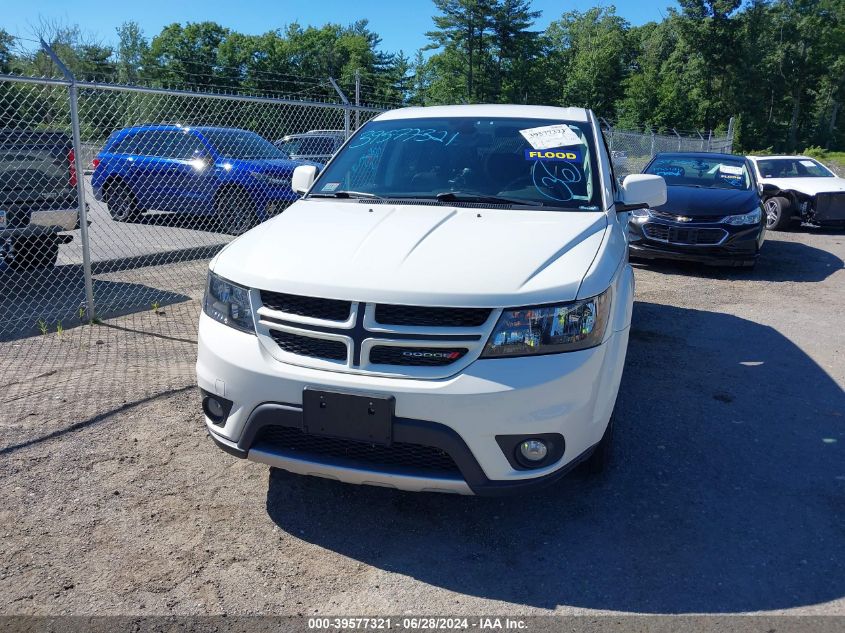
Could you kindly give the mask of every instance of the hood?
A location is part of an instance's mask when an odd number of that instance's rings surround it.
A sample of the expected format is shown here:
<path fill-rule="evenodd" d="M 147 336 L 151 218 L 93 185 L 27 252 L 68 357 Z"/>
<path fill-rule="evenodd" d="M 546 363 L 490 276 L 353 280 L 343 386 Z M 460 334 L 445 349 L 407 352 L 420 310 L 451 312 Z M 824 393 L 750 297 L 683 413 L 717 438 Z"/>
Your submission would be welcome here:
<path fill-rule="evenodd" d="M 310 296 L 359 301 L 454 307 L 494 307 L 527 305 L 576 299 L 579 286 L 595 257 L 607 229 L 605 213 L 503 210 L 424 205 L 395 205 L 321 200 L 297 202 L 277 217 L 253 229 L 230 244 L 212 265 L 215 273 L 248 287 Z"/>
<path fill-rule="evenodd" d="M 808 195 L 813 196 L 819 193 L 828 192 L 838 192 L 845 191 L 845 178 L 833 177 L 805 177 L 803 178 L 772 178 L 764 179 L 763 182 L 767 184 L 772 184 L 783 190 L 787 190 L 794 191 Z"/>
<path fill-rule="evenodd" d="M 748 212 L 760 205 L 759 194 L 754 190 L 746 190 L 703 188 L 680 186 L 667 186 L 667 203 L 655 208 L 663 212 L 694 217 L 740 214 Z"/>

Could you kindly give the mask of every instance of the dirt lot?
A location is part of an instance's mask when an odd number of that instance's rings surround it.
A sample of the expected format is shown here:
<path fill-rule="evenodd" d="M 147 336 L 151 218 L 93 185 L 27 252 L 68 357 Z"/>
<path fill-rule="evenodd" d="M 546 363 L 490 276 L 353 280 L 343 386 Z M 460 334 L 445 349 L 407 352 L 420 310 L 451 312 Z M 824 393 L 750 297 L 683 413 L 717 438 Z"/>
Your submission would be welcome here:
<path fill-rule="evenodd" d="M 673 265 L 639 267 L 631 344 L 619 402 L 616 460 L 610 472 L 596 479 L 577 472 L 559 485 L 531 498 L 483 499 L 394 492 L 297 477 L 233 458 L 213 447 L 202 426 L 196 393 L 189 386 L 193 303 L 171 306 L 169 314 L 127 318 L 63 334 L 66 348 L 44 393 L 37 382 L 13 399 L 6 384 L 0 432 L 0 614 L 188 614 L 203 613 L 350 614 L 700 613 L 782 612 L 845 615 L 845 369 L 843 325 L 845 306 L 845 235 L 804 231 L 771 237 L 756 271 L 725 271 Z M 70 388 L 57 378 L 85 361 L 103 378 Z M 83 392 L 85 415 L 74 414 Z M 17 366 L 17 376 L 38 371 Z"/>

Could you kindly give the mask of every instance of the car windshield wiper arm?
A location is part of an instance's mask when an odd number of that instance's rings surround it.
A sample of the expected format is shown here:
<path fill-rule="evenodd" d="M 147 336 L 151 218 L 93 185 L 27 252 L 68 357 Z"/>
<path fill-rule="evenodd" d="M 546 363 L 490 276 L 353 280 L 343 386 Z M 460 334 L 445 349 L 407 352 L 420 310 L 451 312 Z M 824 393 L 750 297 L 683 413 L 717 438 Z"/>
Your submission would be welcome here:
<path fill-rule="evenodd" d="M 338 190 L 340 191 L 311 193 L 310 196 L 321 197 L 348 198 L 361 198 L 384 199 L 382 196 L 368 192 L 362 192 L 346 190 Z"/>
<path fill-rule="evenodd" d="M 519 200 L 502 197 L 483 194 L 460 192 L 441 192 L 435 196 L 438 201 L 443 202 L 475 202 L 497 204 L 527 205 L 534 206 L 544 206 L 544 203 L 523 200 Z"/>

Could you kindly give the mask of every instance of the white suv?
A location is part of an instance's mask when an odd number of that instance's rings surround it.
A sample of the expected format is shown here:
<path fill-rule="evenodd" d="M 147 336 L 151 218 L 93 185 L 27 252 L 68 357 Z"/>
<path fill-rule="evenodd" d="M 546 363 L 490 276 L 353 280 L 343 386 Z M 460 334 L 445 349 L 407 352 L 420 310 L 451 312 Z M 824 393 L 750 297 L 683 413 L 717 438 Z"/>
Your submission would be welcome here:
<path fill-rule="evenodd" d="M 519 491 L 554 480 L 584 460 L 599 471 L 607 459 L 612 431 L 611 421 L 627 348 L 635 281 L 627 258 L 626 226 L 629 209 L 664 204 L 666 185 L 660 176 L 632 175 L 617 189 L 599 124 L 590 110 L 553 107 L 476 105 L 402 109 L 382 114 L 359 129 L 317 178 L 315 166 L 297 167 L 292 187 L 304 197 L 283 213 L 232 242 L 211 263 L 199 330 L 198 379 L 208 431 L 218 446 L 231 453 L 293 472 L 407 490 L 487 494 Z"/>

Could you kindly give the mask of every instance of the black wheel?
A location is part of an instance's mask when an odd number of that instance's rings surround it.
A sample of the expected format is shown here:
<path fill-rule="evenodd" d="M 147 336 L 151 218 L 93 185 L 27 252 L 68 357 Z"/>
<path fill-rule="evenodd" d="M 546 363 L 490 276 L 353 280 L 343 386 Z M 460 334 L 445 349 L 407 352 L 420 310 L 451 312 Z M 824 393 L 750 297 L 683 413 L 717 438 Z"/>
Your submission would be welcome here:
<path fill-rule="evenodd" d="M 105 200 L 112 219 L 118 222 L 130 222 L 135 220 L 141 213 L 137 198 L 128 185 L 121 181 L 117 181 L 110 184 L 105 191 Z"/>
<path fill-rule="evenodd" d="M 765 203 L 767 229 L 779 231 L 786 230 L 792 219 L 792 215 L 791 202 L 786 198 L 777 196 L 768 199 Z"/>
<path fill-rule="evenodd" d="M 605 471 L 611 459 L 611 452 L 613 436 L 614 422 L 614 415 L 612 415 L 603 436 L 588 459 L 584 463 L 584 467 L 585 471 L 591 474 L 599 474 Z"/>
<path fill-rule="evenodd" d="M 255 205 L 251 197 L 244 189 L 232 188 L 222 192 L 217 199 L 216 211 L 217 225 L 223 232 L 237 236 L 243 234 L 256 224 L 256 212 Z"/>
<path fill-rule="evenodd" d="M 55 265 L 58 258 L 59 242 L 54 235 L 28 237 L 13 239 L 11 251 L 6 254 L 6 262 L 13 270 L 28 270 L 51 267 Z"/>

